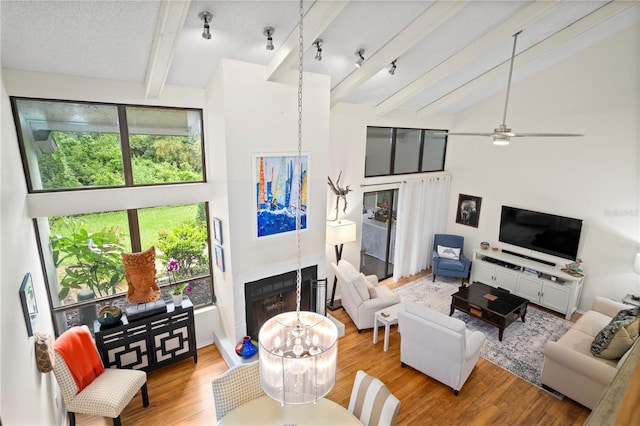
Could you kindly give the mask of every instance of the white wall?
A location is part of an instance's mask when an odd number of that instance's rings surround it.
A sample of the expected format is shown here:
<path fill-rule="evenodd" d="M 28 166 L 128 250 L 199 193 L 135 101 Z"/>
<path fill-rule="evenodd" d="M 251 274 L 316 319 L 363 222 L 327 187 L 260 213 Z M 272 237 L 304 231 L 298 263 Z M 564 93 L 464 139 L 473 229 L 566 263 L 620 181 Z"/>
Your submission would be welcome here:
<path fill-rule="evenodd" d="M 639 277 L 632 272 L 633 258 L 639 249 L 639 83 L 639 28 L 635 26 L 513 87 L 510 97 L 507 124 L 517 132 L 558 132 L 585 133 L 582 138 L 523 138 L 514 140 L 507 147 L 493 146 L 490 138 L 449 136 L 446 168 L 453 176 L 449 211 L 453 213 L 460 193 L 483 197 L 478 228 L 455 224 L 455 214 L 450 213 L 447 231 L 465 236 L 465 251 L 469 256 L 482 240 L 506 249 L 506 244 L 497 242 L 501 205 L 507 205 L 584 219 L 579 252 L 587 276 L 580 304 L 580 309 L 588 309 L 598 294 L 620 300 L 625 294 L 640 291 Z M 452 128 L 458 131 L 489 131 L 498 125 L 502 117 L 504 97 L 502 93 L 455 116 Z M 569 261 L 555 258 L 561 265 Z"/>
<path fill-rule="evenodd" d="M 21 165 L 15 129 L 8 96 L 2 83 L 0 105 L 2 125 L 0 158 L 1 162 L 0 235 L 0 376 L 1 412 L 3 424 L 61 424 L 61 410 L 55 407 L 56 382 L 51 374 L 41 374 L 36 367 L 34 353 L 34 337 L 28 337 L 18 291 L 24 276 L 27 272 L 31 273 L 39 312 L 36 320 L 35 329 L 53 335 L 53 327 L 42 274 L 32 221 L 28 216 L 25 199 L 26 185 Z"/>
<path fill-rule="evenodd" d="M 224 244 L 228 270 L 223 274 L 215 272 L 216 294 L 225 336 L 238 342 L 246 332 L 244 301 L 244 283 L 296 269 L 296 244 L 295 233 L 257 239 L 255 235 L 255 209 L 253 179 L 252 155 L 260 153 L 296 153 L 298 137 L 297 79 L 293 78 L 287 84 L 265 81 L 265 66 L 224 59 L 207 89 L 210 114 L 216 114 L 213 144 L 216 148 L 214 164 L 227 174 L 215 173 L 216 178 L 225 180 L 228 193 L 224 222 L 224 229 L 229 237 Z M 324 277 L 325 211 L 326 178 L 329 154 L 327 149 L 329 136 L 329 77 L 305 72 L 303 96 L 303 134 L 302 151 L 310 154 L 308 204 L 308 229 L 302 232 L 301 242 L 303 266 L 318 264 L 318 277 Z M 217 150 L 224 146 L 224 156 Z"/>

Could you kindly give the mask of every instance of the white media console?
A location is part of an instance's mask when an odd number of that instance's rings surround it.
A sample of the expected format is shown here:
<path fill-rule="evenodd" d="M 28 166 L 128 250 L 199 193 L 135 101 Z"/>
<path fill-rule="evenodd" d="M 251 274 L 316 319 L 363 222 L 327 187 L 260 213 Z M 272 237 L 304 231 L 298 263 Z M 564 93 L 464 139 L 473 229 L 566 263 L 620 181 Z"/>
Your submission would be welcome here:
<path fill-rule="evenodd" d="M 488 285 L 505 289 L 536 304 L 564 314 L 566 319 L 569 320 L 578 307 L 584 280 L 584 276 L 578 277 L 566 273 L 555 267 L 533 260 L 497 251 L 478 249 L 474 249 L 473 254 L 471 282 L 481 282 Z"/>

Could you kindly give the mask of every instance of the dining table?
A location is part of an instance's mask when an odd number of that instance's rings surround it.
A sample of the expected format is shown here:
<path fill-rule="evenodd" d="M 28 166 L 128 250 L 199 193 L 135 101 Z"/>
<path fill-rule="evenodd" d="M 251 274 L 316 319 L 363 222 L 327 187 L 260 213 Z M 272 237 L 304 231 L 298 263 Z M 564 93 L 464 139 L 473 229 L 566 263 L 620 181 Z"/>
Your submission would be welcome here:
<path fill-rule="evenodd" d="M 218 421 L 217 425 L 293 425 L 302 426 L 307 425 L 311 426 L 322 425 L 362 425 L 358 418 L 345 408 L 335 402 L 325 398 L 320 398 L 317 402 L 297 405 L 283 405 L 266 395 L 252 400 L 237 407 L 228 413 Z"/>

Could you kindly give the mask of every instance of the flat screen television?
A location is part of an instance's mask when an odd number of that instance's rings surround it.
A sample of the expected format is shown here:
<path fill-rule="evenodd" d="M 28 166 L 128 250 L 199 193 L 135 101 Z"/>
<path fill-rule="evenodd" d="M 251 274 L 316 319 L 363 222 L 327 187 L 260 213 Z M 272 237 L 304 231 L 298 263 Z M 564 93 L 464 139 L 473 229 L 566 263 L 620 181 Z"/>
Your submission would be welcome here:
<path fill-rule="evenodd" d="M 582 225 L 582 220 L 573 218 L 544 213 L 512 207 L 502 206 L 499 234 L 499 241 L 543 253 L 567 259 L 576 260 Z"/>

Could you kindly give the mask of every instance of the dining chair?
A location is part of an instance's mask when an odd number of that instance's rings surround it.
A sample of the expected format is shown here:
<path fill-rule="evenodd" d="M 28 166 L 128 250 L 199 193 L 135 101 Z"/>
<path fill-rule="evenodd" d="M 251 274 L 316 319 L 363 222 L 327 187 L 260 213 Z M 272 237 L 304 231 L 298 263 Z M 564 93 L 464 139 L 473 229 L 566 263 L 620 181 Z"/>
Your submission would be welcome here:
<path fill-rule="evenodd" d="M 75 426 L 75 413 L 112 418 L 114 426 L 120 426 L 120 414 L 137 393 L 141 389 L 143 405 L 146 408 L 149 404 L 147 389 L 147 377 L 144 371 L 128 369 L 104 368 L 93 339 L 87 326 L 77 326 L 69 329 L 59 336 L 54 344 L 55 360 L 53 371 L 61 391 L 68 415 L 70 425 Z"/>
<path fill-rule="evenodd" d="M 355 416 L 365 425 L 394 425 L 399 410 L 400 402 L 387 388 L 382 381 L 369 375 L 363 371 L 357 371 L 351 395 L 348 410 Z"/>
<path fill-rule="evenodd" d="M 233 409 L 247 402 L 265 395 L 260 382 L 259 361 L 255 361 L 251 363 L 235 366 L 228 370 L 219 377 L 212 381 L 212 385 L 217 422 Z"/>

